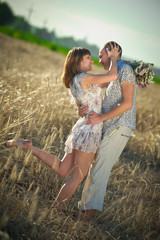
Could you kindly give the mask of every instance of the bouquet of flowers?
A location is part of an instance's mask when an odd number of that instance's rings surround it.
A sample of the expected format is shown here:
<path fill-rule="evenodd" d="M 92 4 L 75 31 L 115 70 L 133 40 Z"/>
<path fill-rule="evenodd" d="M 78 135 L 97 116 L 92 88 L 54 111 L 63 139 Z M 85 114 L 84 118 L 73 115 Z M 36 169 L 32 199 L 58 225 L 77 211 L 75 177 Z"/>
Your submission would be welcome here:
<path fill-rule="evenodd" d="M 154 77 L 155 73 L 154 72 L 151 68 L 155 67 L 154 66 L 154 64 L 149 63 L 145 63 L 141 60 L 142 61 L 136 61 L 130 62 L 130 64 L 134 71 L 134 73 L 136 77 L 136 81 L 138 85 L 139 86 L 143 88 L 147 87 Z"/>

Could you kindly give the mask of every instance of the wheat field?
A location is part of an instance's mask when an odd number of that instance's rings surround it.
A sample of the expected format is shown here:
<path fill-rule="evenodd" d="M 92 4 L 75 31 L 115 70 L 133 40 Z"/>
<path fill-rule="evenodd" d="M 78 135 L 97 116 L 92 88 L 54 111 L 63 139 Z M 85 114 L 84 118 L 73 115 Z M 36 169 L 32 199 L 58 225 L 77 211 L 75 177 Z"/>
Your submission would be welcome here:
<path fill-rule="evenodd" d="M 50 211 L 51 206 L 61 186 L 66 180 L 59 177 L 39 160 L 28 153 L 23 153 L 20 148 L 16 149 L 6 147 L 6 142 L 10 139 L 24 138 L 31 139 L 34 145 L 56 155 L 62 159 L 64 152 L 64 143 L 73 125 L 78 118 L 77 107 L 70 104 L 67 91 L 63 85 L 60 78 L 62 72 L 65 57 L 55 52 L 0 34 L 0 108 L 0 239 L 7 240 L 119 240 L 160 240 L 160 110 L 158 102 L 160 102 L 160 85 L 152 84 L 146 89 L 137 89 L 137 128 L 133 133 L 124 151 L 112 170 L 105 197 L 103 213 L 97 213 L 94 219 L 89 223 L 76 222 L 78 213 L 77 204 L 81 196 L 84 181 L 62 211 L 51 216 Z M 94 66 L 93 72 L 98 73 L 103 72 L 102 68 Z"/>

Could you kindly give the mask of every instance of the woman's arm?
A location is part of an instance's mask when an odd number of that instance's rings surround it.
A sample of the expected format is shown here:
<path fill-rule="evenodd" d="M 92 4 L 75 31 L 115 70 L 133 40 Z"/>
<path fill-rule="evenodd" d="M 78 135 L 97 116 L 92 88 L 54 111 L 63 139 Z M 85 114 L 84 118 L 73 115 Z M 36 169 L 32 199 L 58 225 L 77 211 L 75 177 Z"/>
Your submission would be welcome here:
<path fill-rule="evenodd" d="M 91 84 L 97 84 L 102 85 L 109 82 L 116 80 L 118 75 L 117 64 L 117 58 L 118 58 L 120 53 L 119 48 L 114 48 L 111 44 L 111 51 L 107 50 L 108 57 L 110 58 L 111 62 L 111 68 L 106 74 L 92 75 L 88 75 L 84 80 L 81 88 L 88 89 Z"/>
<path fill-rule="evenodd" d="M 99 85 L 110 82 L 116 80 L 118 75 L 117 66 L 117 57 L 113 56 L 115 57 L 111 57 L 112 65 L 111 69 L 105 74 L 92 75 L 88 75 L 84 80 L 82 86 L 85 89 L 90 88 L 88 87 L 92 84 L 99 84 Z"/>

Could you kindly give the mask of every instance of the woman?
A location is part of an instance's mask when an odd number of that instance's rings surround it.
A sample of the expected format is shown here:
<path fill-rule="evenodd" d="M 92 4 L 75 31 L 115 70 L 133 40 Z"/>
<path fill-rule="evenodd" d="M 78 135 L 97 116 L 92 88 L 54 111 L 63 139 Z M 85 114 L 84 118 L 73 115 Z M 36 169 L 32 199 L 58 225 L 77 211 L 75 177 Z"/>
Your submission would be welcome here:
<path fill-rule="evenodd" d="M 92 125 L 86 125 L 86 119 L 90 111 L 94 111 L 98 113 L 101 113 L 102 98 L 101 89 L 106 83 L 116 80 L 117 76 L 117 59 L 120 53 L 118 49 L 111 47 L 111 51 L 107 50 L 108 54 L 112 61 L 112 66 L 109 72 L 105 74 L 101 75 L 95 75 L 86 73 L 92 70 L 92 62 L 90 51 L 84 48 L 74 48 L 70 50 L 66 58 L 63 71 L 62 78 L 64 84 L 66 88 L 70 88 L 72 94 L 76 101 L 82 104 L 87 104 L 89 109 L 85 117 L 79 119 L 74 126 L 70 135 L 67 140 L 65 144 L 65 154 L 62 160 L 59 159 L 55 156 L 41 150 L 33 146 L 31 141 L 27 140 L 18 140 L 16 141 L 12 140 L 8 142 L 7 146 L 17 146 L 22 145 L 22 149 L 25 151 L 31 150 L 34 156 L 38 157 L 41 160 L 56 172 L 59 176 L 64 177 L 68 176 L 72 171 L 72 176 L 61 188 L 59 193 L 54 202 L 53 207 L 59 208 L 65 204 L 68 199 L 73 195 L 79 185 L 82 181 L 86 175 L 91 164 L 95 156 L 95 154 L 101 140 L 102 124 Z"/>

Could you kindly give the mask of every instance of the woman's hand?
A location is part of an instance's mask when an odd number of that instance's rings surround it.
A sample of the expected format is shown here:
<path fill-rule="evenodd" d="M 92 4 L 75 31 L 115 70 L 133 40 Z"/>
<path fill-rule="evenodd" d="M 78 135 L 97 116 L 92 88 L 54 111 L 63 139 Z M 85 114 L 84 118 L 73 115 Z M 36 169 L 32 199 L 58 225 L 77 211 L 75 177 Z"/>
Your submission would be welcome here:
<path fill-rule="evenodd" d="M 114 47 L 111 43 L 110 46 L 110 51 L 107 47 L 106 50 L 109 57 L 109 58 L 113 59 L 111 58 L 116 58 L 116 60 L 119 56 L 121 52 L 120 48 L 119 50 L 119 45 L 115 43 L 114 42 Z"/>
<path fill-rule="evenodd" d="M 87 105 L 83 105 L 81 106 L 80 102 L 77 103 L 78 109 L 78 115 L 81 117 L 83 117 L 87 114 L 88 110 L 88 106 Z"/>

